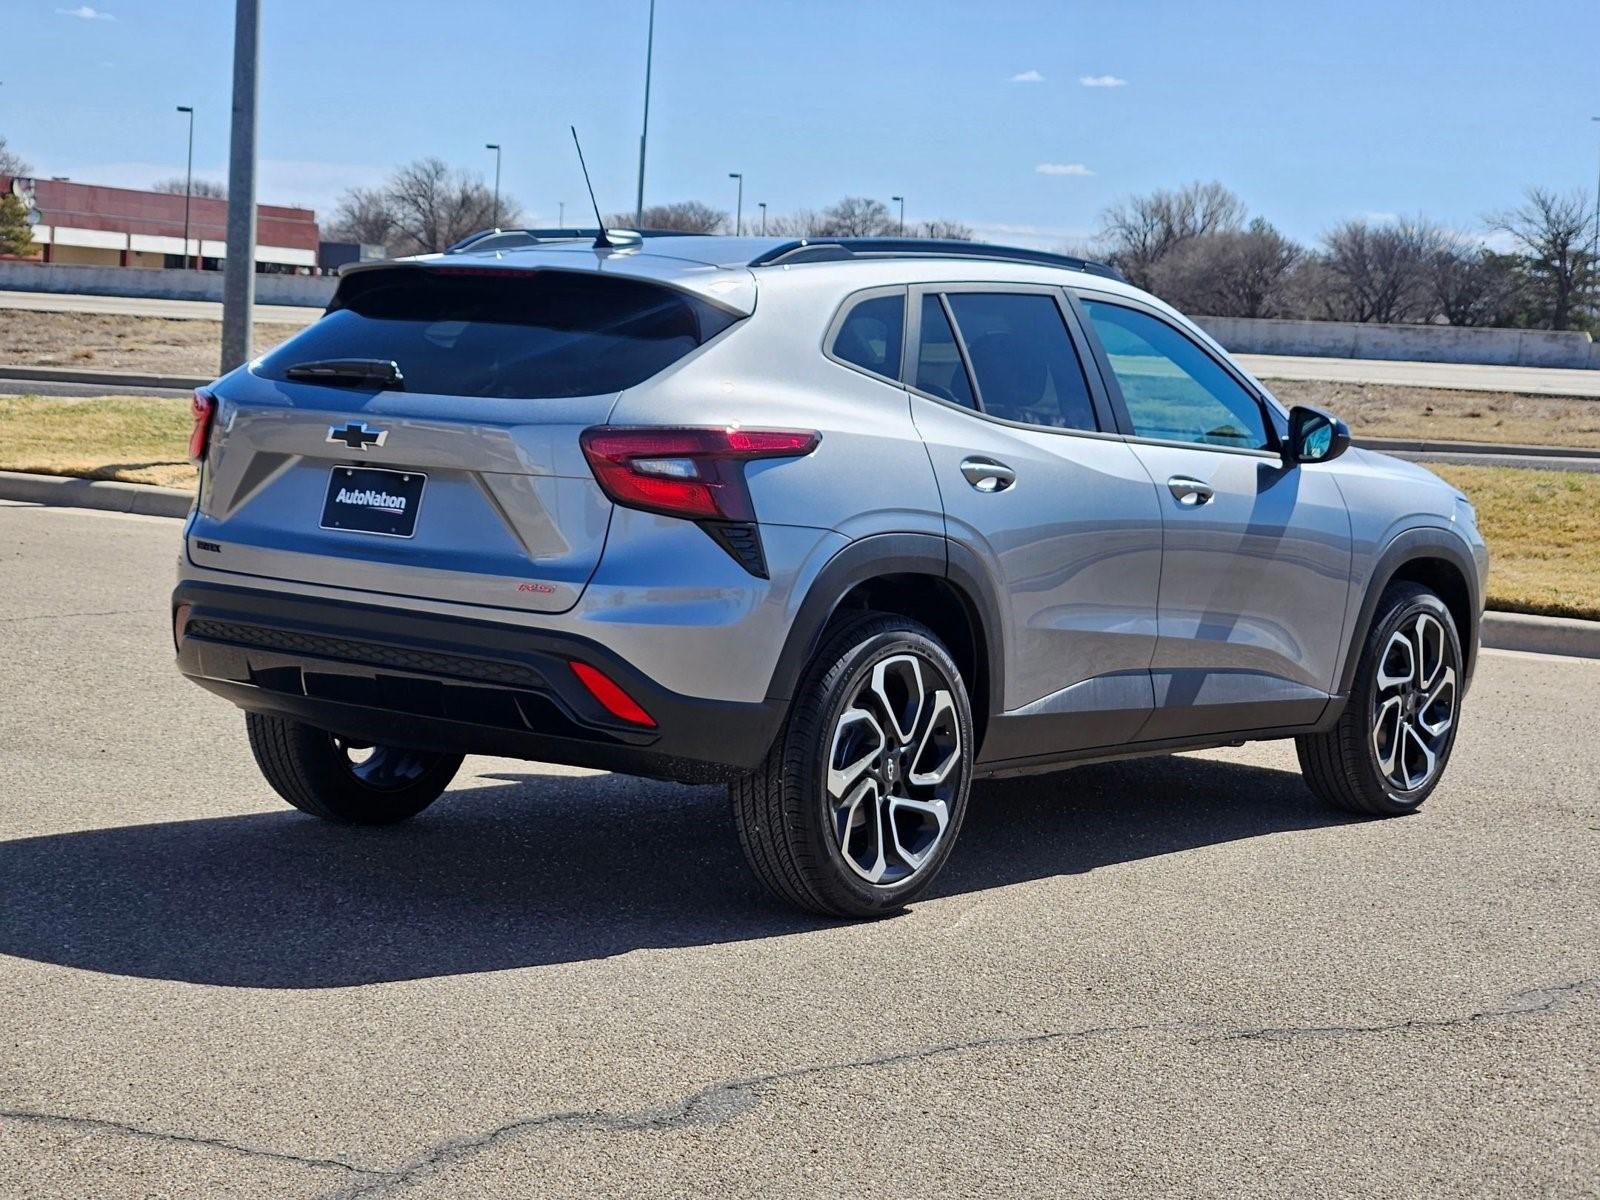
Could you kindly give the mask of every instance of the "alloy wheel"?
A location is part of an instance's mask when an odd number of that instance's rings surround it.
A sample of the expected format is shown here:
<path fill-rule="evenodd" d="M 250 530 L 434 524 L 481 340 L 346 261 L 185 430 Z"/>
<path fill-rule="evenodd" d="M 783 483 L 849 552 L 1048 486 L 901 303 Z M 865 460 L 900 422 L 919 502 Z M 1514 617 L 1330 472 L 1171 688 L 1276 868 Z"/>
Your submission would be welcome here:
<path fill-rule="evenodd" d="M 914 653 L 897 653 L 876 663 L 859 684 L 836 721 L 829 741 L 825 787 L 834 840 L 847 867 L 868 884 L 884 887 L 902 884 L 928 865 L 943 842 L 962 779 L 961 726 L 950 682 L 936 665 Z"/>
<path fill-rule="evenodd" d="M 1404 792 L 1416 791 L 1432 781 L 1442 767 L 1457 713 L 1457 674 L 1453 646 L 1441 622 L 1427 611 L 1413 615 L 1389 636 L 1378 662 L 1372 699 L 1371 740 L 1379 770 L 1390 785 Z"/>

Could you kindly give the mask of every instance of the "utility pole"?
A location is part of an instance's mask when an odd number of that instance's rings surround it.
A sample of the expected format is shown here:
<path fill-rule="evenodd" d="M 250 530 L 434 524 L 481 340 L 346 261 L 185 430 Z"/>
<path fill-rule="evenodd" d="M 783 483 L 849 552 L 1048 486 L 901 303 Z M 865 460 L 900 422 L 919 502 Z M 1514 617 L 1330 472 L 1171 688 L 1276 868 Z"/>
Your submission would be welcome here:
<path fill-rule="evenodd" d="M 558 203 L 558 218 L 557 227 L 565 229 L 564 212 L 565 204 L 563 200 Z"/>
<path fill-rule="evenodd" d="M 500 144 L 485 144 L 486 149 L 494 151 L 496 163 L 494 181 L 493 225 L 498 230 L 500 222 L 500 206 L 501 148 Z"/>
<path fill-rule="evenodd" d="M 767 202 L 757 202 L 761 213 L 761 221 L 760 232 L 762 236 L 766 236 L 767 228 L 767 211 L 768 207 Z"/>
<path fill-rule="evenodd" d="M 183 246 L 183 267 L 188 270 L 192 261 L 189 254 L 190 238 L 190 219 L 192 188 L 192 171 L 194 116 L 193 106 L 177 106 L 176 111 L 188 115 L 188 142 L 186 176 Z"/>
<path fill-rule="evenodd" d="M 905 233 L 904 210 L 904 196 L 892 196 L 891 200 L 899 203 L 899 213 L 898 228 L 899 236 L 904 237 Z"/>
<path fill-rule="evenodd" d="M 225 374 L 251 359 L 255 286 L 256 228 L 256 153 L 260 16 L 258 0 L 236 0 L 227 232 L 224 289 L 223 334 L 220 373 Z"/>
<path fill-rule="evenodd" d="M 1592 245 L 1590 266 L 1591 288 L 1594 293 L 1594 306 L 1596 311 L 1600 313 L 1600 181 L 1597 181 L 1594 240 Z M 1600 122 L 1600 116 L 1593 116 L 1591 122 Z"/>
<path fill-rule="evenodd" d="M 640 142 L 640 151 L 636 203 L 635 226 L 642 226 L 643 222 L 645 169 L 653 54 L 653 32 L 655 5 L 655 0 L 650 0 L 644 97 L 643 121 Z"/>
<path fill-rule="evenodd" d="M 736 209 L 736 225 L 735 236 L 742 236 L 742 193 L 743 177 L 741 172 L 729 173 L 729 178 L 738 180 L 738 187 Z"/>

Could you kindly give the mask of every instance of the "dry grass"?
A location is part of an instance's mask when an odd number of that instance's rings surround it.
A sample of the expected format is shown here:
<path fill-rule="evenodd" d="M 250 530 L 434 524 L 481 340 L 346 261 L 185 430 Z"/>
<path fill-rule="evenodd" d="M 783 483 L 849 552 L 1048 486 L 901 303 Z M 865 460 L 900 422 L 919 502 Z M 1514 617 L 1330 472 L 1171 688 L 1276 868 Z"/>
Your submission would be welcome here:
<path fill-rule="evenodd" d="M 0 469 L 193 488 L 196 481 L 195 469 L 185 460 L 191 424 L 189 405 L 183 401 L 158 397 L 118 397 L 74 398 L 0 395 Z"/>
<path fill-rule="evenodd" d="M 1467 494 L 1478 511 L 1480 526 L 1492 552 L 1488 591 L 1489 608 L 1600 620 L 1600 474 L 1432 464 L 1431 468 Z"/>
<path fill-rule="evenodd" d="M 1346 420 L 1356 437 L 1417 438 L 1445 441 L 1600 447 L 1600 400 L 1495 392 L 1482 392 L 1321 381 L 1268 380 L 1270 391 L 1286 404 L 1309 404 L 1326 408 Z"/>
<path fill-rule="evenodd" d="M 83 313 L 37 312 L 7 308 L 0 311 L 0 365 L 131 371 L 208 377 L 216 373 L 220 352 L 221 322 Z M 257 323 L 254 346 L 257 352 L 270 348 L 299 331 L 296 325 Z"/>
<path fill-rule="evenodd" d="M 1600 619 L 1600 474 L 1435 464 L 1434 469 L 1473 499 L 1492 555 L 1488 603 L 1496 609 Z M 193 488 L 196 474 L 185 458 L 190 421 L 187 403 L 170 399 L 114 396 L 88 399 L 44 397 L 0 397 L 0 468 Z"/>

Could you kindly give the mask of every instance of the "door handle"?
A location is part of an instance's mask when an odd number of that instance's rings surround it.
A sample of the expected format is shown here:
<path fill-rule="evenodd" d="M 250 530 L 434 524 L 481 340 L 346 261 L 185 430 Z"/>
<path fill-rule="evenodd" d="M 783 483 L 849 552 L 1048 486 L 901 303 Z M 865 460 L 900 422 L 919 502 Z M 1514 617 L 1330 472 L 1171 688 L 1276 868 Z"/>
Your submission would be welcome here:
<path fill-rule="evenodd" d="M 1011 468 L 994 460 L 980 457 L 969 457 L 960 462 L 960 470 L 966 480 L 974 489 L 984 493 L 992 493 L 1006 490 L 1014 484 L 1017 475 Z"/>
<path fill-rule="evenodd" d="M 1167 482 L 1167 486 L 1180 505 L 1191 507 L 1197 507 L 1210 501 L 1214 494 L 1214 489 L 1204 482 L 1183 476 L 1172 476 Z"/>

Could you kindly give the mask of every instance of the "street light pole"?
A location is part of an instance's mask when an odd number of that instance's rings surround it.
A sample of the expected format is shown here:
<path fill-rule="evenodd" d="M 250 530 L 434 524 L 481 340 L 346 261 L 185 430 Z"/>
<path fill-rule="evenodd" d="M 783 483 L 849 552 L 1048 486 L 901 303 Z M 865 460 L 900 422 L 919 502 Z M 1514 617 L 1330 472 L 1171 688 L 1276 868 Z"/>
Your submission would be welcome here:
<path fill-rule="evenodd" d="M 653 55 L 653 35 L 655 0 L 650 0 L 647 40 L 647 55 L 644 94 L 644 105 L 641 137 L 637 189 L 635 222 L 636 226 L 642 226 L 643 221 L 645 168 Z"/>
<path fill-rule="evenodd" d="M 760 231 L 762 236 L 766 236 L 767 228 L 767 212 L 768 206 L 766 202 L 758 202 L 758 206 L 761 212 L 761 222 Z"/>
<path fill-rule="evenodd" d="M 741 172 L 729 173 L 729 177 L 738 181 L 738 186 L 736 208 L 736 225 L 735 236 L 742 236 L 742 193 L 743 177 Z"/>
<path fill-rule="evenodd" d="M 899 217 L 898 226 L 899 236 L 903 237 L 905 234 L 904 209 L 904 196 L 892 196 L 891 200 L 899 203 Z"/>
<path fill-rule="evenodd" d="M 500 144 L 485 144 L 486 149 L 494 151 L 496 160 L 494 183 L 493 226 L 498 230 L 500 222 L 500 204 L 501 148 Z"/>
<path fill-rule="evenodd" d="M 236 0 L 232 109 L 222 345 L 220 373 L 224 374 L 250 360 L 253 328 L 257 218 L 256 207 L 256 154 L 260 17 L 259 0 Z"/>
<path fill-rule="evenodd" d="M 557 228 L 565 228 L 564 214 L 565 202 L 558 202 L 558 217 Z"/>
<path fill-rule="evenodd" d="M 186 176 L 183 246 L 183 268 L 188 269 L 191 262 L 189 253 L 190 235 L 190 219 L 192 188 L 192 171 L 194 116 L 193 106 L 177 106 L 176 111 L 188 115 L 188 142 Z"/>

